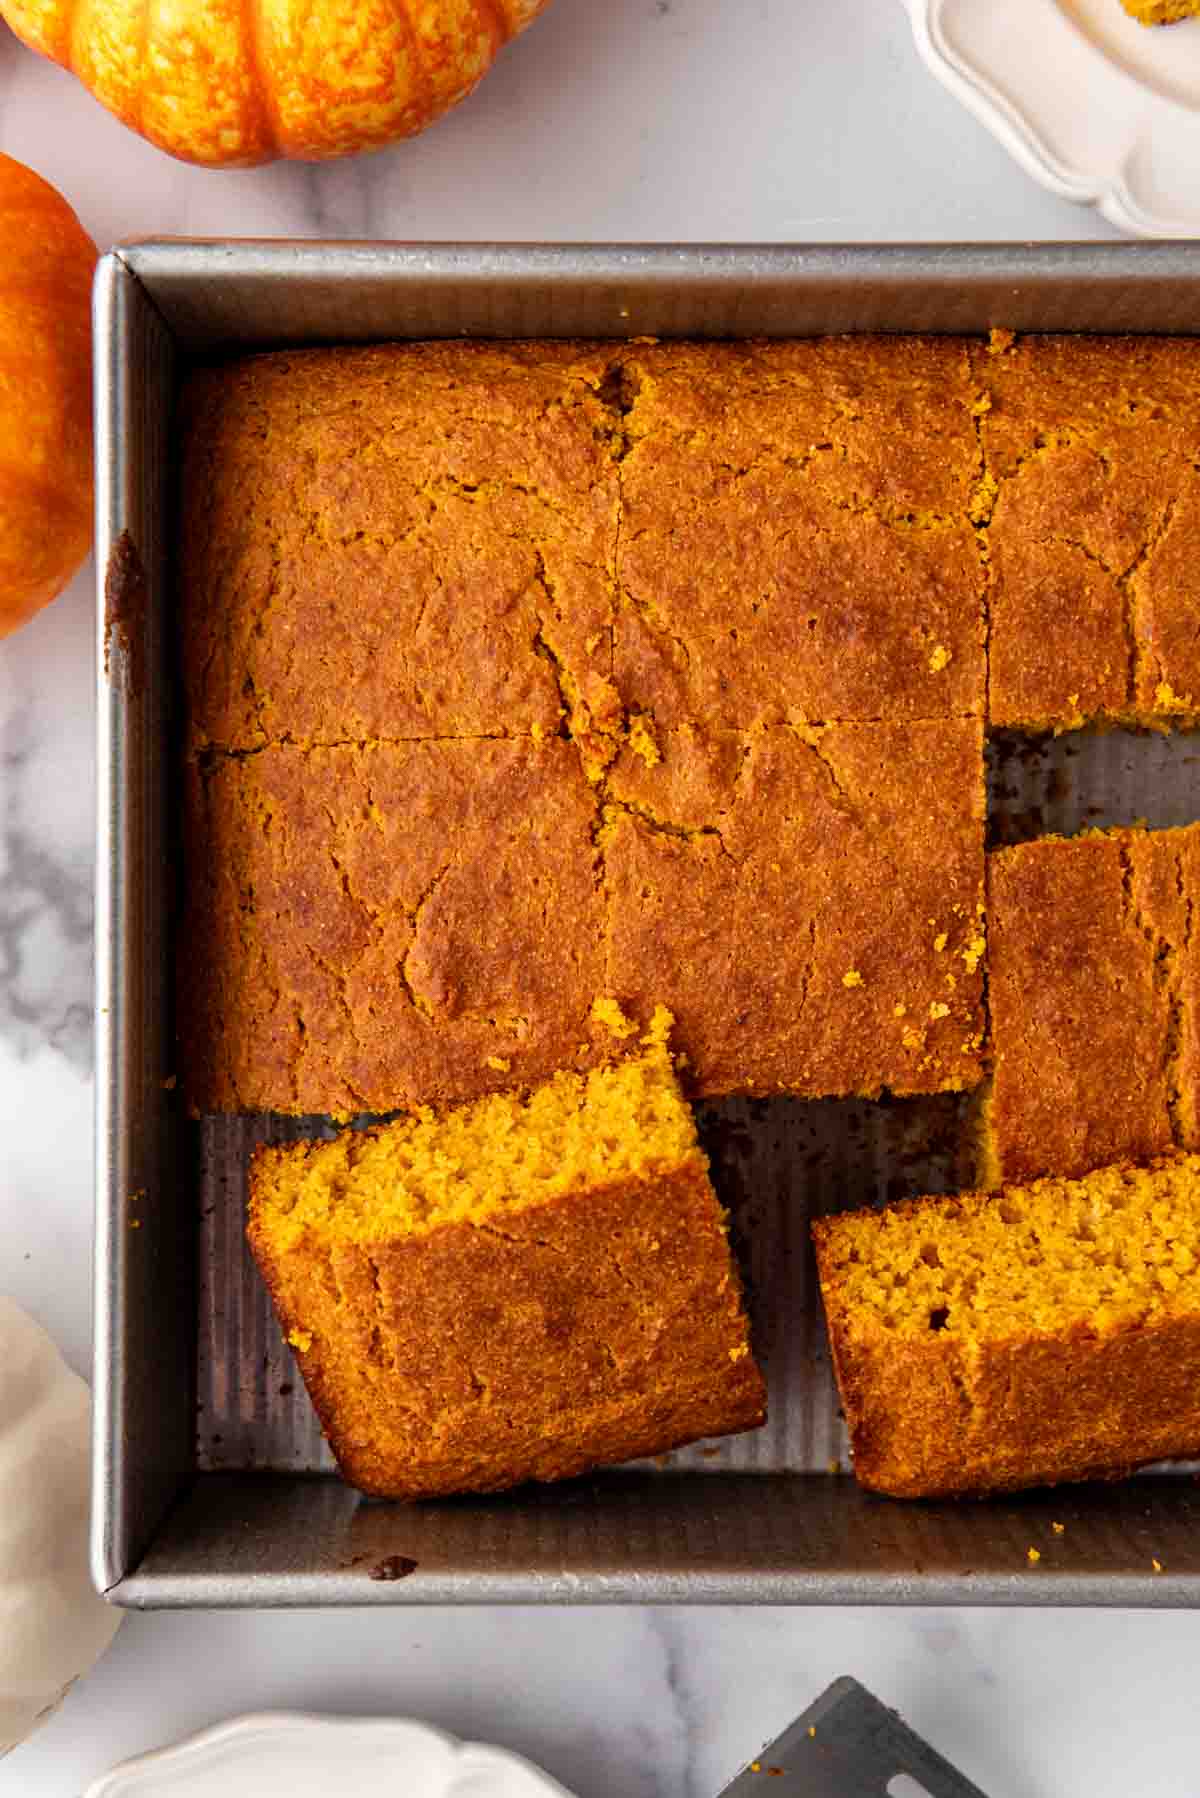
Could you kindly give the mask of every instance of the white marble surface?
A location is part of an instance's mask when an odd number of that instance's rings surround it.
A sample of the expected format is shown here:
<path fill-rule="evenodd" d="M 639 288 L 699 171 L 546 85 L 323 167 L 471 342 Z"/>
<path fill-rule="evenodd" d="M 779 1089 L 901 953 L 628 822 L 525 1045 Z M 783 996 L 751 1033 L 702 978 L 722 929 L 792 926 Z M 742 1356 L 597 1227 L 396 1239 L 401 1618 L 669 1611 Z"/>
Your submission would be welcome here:
<path fill-rule="evenodd" d="M 853 1670 L 959 1762 L 993 1798 L 1195 1798 L 1200 1792 L 1200 1617 L 1130 1614 L 615 1610 L 131 1617 L 105 1660 L 43 1732 L 0 1766 L 0 1798 L 70 1798 L 114 1760 L 246 1708 L 285 1707 L 411 1714 L 527 1753 L 585 1798 L 706 1798 L 835 1674 Z M 0 144 L 60 183 L 101 245 L 127 235 L 173 233 L 525 238 L 932 239 L 1111 235 L 1101 220 L 1044 196 L 917 66 L 901 8 L 884 0 L 607 0 L 561 0 L 469 104 L 421 141 L 357 164 L 219 175 L 181 168 L 122 131 L 68 77 L 29 56 L 0 28 Z M 51 610 L 0 650 L 0 1285 L 35 1311 L 81 1368 L 89 1356 L 90 1126 L 91 596 L 87 572 Z"/>

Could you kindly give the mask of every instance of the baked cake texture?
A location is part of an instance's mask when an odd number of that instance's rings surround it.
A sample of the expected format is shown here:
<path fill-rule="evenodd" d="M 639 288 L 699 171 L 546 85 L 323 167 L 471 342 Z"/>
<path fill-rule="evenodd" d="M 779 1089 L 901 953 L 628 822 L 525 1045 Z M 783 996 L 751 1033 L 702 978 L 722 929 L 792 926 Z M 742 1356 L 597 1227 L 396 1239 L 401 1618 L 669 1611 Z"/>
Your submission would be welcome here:
<path fill-rule="evenodd" d="M 1093 832 L 1077 839 L 1043 838 L 989 855 L 989 985 L 994 1083 L 986 1121 L 987 1163 L 991 1181 L 1023 1180 L 1043 1174 L 1075 1175 L 1116 1160 L 1144 1161 L 1173 1149 L 1200 1149 L 1200 931 L 1192 928 L 1200 887 L 1200 824 L 1177 830 Z"/>
<path fill-rule="evenodd" d="M 927 1198 L 820 1220 L 812 1225 L 833 1357 L 860 1483 L 902 1497 L 958 1496 L 1125 1473 L 1149 1461 L 1200 1454 L 1200 1157 L 1189 1155 L 1096 1170 L 1077 1180 L 1052 1179 L 954 1198 Z"/>
<path fill-rule="evenodd" d="M 192 764 L 188 791 L 191 861 L 180 957 L 181 1035 L 188 1048 L 187 1086 L 200 1111 L 268 1110 L 341 1116 L 458 1099 L 546 1077 L 588 1048 L 591 1002 L 604 987 L 604 907 L 595 874 L 595 798 L 572 744 L 523 738 L 301 749 L 289 745 Z"/>
<path fill-rule="evenodd" d="M 1122 0 L 1125 9 L 1142 24 L 1148 26 L 1164 25 L 1181 21 L 1186 18 L 1200 14 L 1200 0 Z"/>
<path fill-rule="evenodd" d="M 696 1092 L 926 1092 L 980 1079 L 984 567 L 967 511 L 978 464 L 969 355 L 957 340 L 857 339 L 770 345 L 429 344 L 265 355 L 196 374 L 185 397 L 183 644 L 191 758 L 181 1020 L 193 1109 L 350 1113 L 464 1099 L 595 1059 L 591 999 L 612 992 L 644 1023 L 653 998 L 672 1004 Z"/>
<path fill-rule="evenodd" d="M 994 725 L 1029 730 L 1060 730 L 1090 722 L 1189 726 L 1200 716 L 1200 488 L 1195 472 L 1200 433 L 1200 390 L 1194 339 L 997 336 L 971 352 L 983 405 L 979 420 L 982 475 L 975 506 L 989 569 L 989 714 Z"/>
<path fill-rule="evenodd" d="M 197 372 L 186 391 L 181 615 L 192 787 L 181 1013 L 193 1107 L 334 1112 L 456 1101 L 592 1060 L 591 998 L 611 991 L 644 1022 L 651 996 L 673 1005 L 695 1092 L 924 1092 L 972 1085 L 981 1077 L 981 724 L 1192 723 L 1200 677 L 1195 344 L 1167 339 L 1025 339 L 860 338 L 752 344 L 442 343 L 276 353 Z"/>
<path fill-rule="evenodd" d="M 631 344 L 620 359 L 627 451 L 620 465 L 621 518 L 614 676 L 626 707 L 652 714 L 661 730 L 702 722 L 711 728 L 745 729 L 760 721 L 838 722 L 982 716 L 984 705 L 984 568 L 969 512 L 978 470 L 975 381 L 963 340 L 865 337 L 748 344 Z"/>
<path fill-rule="evenodd" d="M 658 1013 L 658 1037 L 629 1059 L 579 1075 L 563 1072 L 527 1097 L 497 1094 L 439 1116 L 429 1111 L 367 1131 L 258 1151 L 252 1167 L 248 1237 L 345 1479 L 372 1495 L 412 1499 L 569 1477 L 594 1466 L 662 1452 L 691 1440 L 755 1427 L 765 1418 L 764 1387 L 753 1357 L 725 1223 L 665 1046 Z"/>
<path fill-rule="evenodd" d="M 677 1018 L 676 1041 L 689 1059 L 688 1085 L 699 1093 L 912 1093 L 971 1087 L 980 1080 L 982 1039 L 982 836 L 985 805 L 980 724 L 964 721 L 764 727 L 744 734 L 709 734 L 685 727 L 658 737 L 659 760 L 627 747 L 609 772 L 600 830 L 607 927 L 605 989 L 643 1019 L 660 993 Z"/>
<path fill-rule="evenodd" d="M 978 720 L 900 726 L 778 727 L 741 735 L 635 735 L 607 771 L 589 779 L 571 742 L 522 738 L 301 750 L 291 744 L 193 765 L 190 792 L 191 877 L 182 943 L 181 1004 L 190 1100 L 199 1111 L 263 1110 L 340 1115 L 457 1101 L 587 1064 L 609 1046 L 591 1011 L 597 994 L 608 994 L 644 1026 L 659 998 L 674 1010 L 691 1092 L 916 1092 L 971 1086 L 980 1079 L 984 787 Z"/>
<path fill-rule="evenodd" d="M 617 417 L 599 393 L 611 352 L 550 343 L 495 345 L 478 342 L 290 352 L 256 357 L 195 373 L 184 390 L 183 647 L 192 747 L 248 748 L 285 739 L 307 745 L 389 739 L 557 733 L 567 712 L 577 736 L 610 710 L 613 567 L 617 529 L 617 468 L 610 445 Z"/>

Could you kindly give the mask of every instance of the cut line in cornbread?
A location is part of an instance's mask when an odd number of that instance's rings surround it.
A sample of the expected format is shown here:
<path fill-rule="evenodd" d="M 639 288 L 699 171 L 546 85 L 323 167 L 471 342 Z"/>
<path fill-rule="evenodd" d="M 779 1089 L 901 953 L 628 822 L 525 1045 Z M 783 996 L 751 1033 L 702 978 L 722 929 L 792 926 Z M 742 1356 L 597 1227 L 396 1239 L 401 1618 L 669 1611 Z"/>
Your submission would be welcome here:
<path fill-rule="evenodd" d="M 581 1074 L 561 1072 L 529 1096 L 499 1094 L 438 1116 L 430 1112 L 328 1141 L 259 1149 L 252 1167 L 248 1238 L 345 1479 L 370 1494 L 409 1499 L 570 1477 L 594 1466 L 663 1452 L 688 1441 L 754 1427 L 765 1417 L 763 1381 L 754 1362 L 726 1225 L 665 1045 L 662 1013 L 640 1055 Z"/>
<path fill-rule="evenodd" d="M 818 1220 L 812 1225 L 833 1358 L 861 1484 L 901 1497 L 962 1496 L 1093 1477 L 1116 1477 L 1152 1460 L 1194 1456 L 1200 1449 L 1200 1157 L 1192 1155 L 1097 1170 L 1078 1180 L 1054 1180 L 954 1198 L 929 1198 Z"/>
<path fill-rule="evenodd" d="M 984 796 L 981 722 L 968 718 L 906 725 L 774 726 L 749 733 L 663 732 L 653 766 L 627 744 L 599 782 L 586 778 L 573 745 L 558 738 L 303 748 L 289 744 L 191 766 L 187 800 L 193 857 L 179 967 L 189 1100 L 198 1112 L 249 1110 L 348 1115 L 468 1101 L 487 1091 L 535 1084 L 559 1068 L 588 1066 L 609 1037 L 598 996 L 643 1026 L 660 1000 L 673 1011 L 691 1093 L 875 1094 L 970 1088 L 981 1078 Z"/>

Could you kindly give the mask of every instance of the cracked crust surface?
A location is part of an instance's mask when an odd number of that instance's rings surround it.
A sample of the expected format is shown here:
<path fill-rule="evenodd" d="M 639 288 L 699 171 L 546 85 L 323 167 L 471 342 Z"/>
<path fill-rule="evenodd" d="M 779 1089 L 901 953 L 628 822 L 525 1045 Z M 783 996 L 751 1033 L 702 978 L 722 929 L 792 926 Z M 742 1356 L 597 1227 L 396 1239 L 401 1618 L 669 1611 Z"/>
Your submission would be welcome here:
<path fill-rule="evenodd" d="M 371 1217 L 372 1189 L 361 1171 L 374 1146 L 387 1151 L 390 1137 L 425 1132 L 436 1147 L 440 1122 L 428 1116 L 328 1142 L 260 1151 L 252 1167 L 248 1237 L 345 1478 L 369 1494 L 408 1499 L 570 1477 L 596 1465 L 659 1453 L 694 1439 L 755 1427 L 764 1419 L 764 1385 L 751 1355 L 748 1328 L 721 1212 L 689 1116 L 676 1091 L 679 1131 L 691 1140 L 664 1161 L 579 1183 L 541 1202 L 507 1205 L 499 1191 L 464 1218 L 405 1233 Z M 333 1221 L 291 1229 L 286 1207 L 296 1192 L 330 1191 Z M 367 1221 L 352 1233 L 336 1229 L 337 1209 L 362 1197 Z M 528 1125 L 510 1101 L 507 1140 Z"/>
<path fill-rule="evenodd" d="M 1200 825 L 1165 831 L 1117 831 L 1074 839 L 1046 838 L 995 853 L 989 860 L 989 982 L 994 1084 L 988 1115 L 989 1156 L 1001 1180 L 1076 1174 L 1116 1160 L 1142 1161 L 1174 1149 L 1200 1148 L 1200 936 L 1193 927 L 1200 891 Z"/>
<path fill-rule="evenodd" d="M 619 603 L 613 673 L 624 703 L 653 713 L 663 729 L 701 721 L 714 728 L 746 729 L 763 718 L 843 721 L 982 715 L 984 704 L 983 575 L 968 513 L 977 462 L 970 362 L 962 340 L 862 337 L 751 344 L 630 346 L 622 355 L 627 452 L 620 464 Z"/>
<path fill-rule="evenodd" d="M 1200 1399 L 1194 1372 L 1200 1351 L 1200 1157 L 1163 1159 L 1148 1167 L 1109 1166 L 1076 1180 L 1048 1179 L 996 1193 L 921 1199 L 815 1221 L 812 1226 L 832 1354 L 861 1484 L 904 1498 L 982 1494 L 1051 1482 L 1120 1475 L 1143 1463 L 1200 1451 Z"/>
<path fill-rule="evenodd" d="M 978 720 L 899 726 L 765 727 L 748 734 L 681 731 L 624 741 L 610 767 L 586 777 L 575 744 L 517 739 L 301 750 L 291 744 L 193 765 L 188 813 L 193 859 L 181 970 L 189 1097 L 195 1109 L 351 1113 L 450 1101 L 545 1078 L 556 1068 L 587 1065 L 605 1035 L 591 1014 L 598 993 L 646 1024 L 659 1002 L 671 1009 L 695 1094 L 925 1092 L 974 1086 L 981 1077 L 984 786 Z"/>
<path fill-rule="evenodd" d="M 197 791 L 183 1007 L 196 1105 L 348 1112 L 489 1089 L 502 1069 L 532 1080 L 587 1046 L 577 1025 L 598 991 L 674 1004 L 699 1091 L 915 1091 L 970 1084 L 979 1076 L 978 948 L 959 987 L 935 994 L 917 961 L 920 932 L 940 933 L 938 818 L 948 822 L 951 901 L 969 913 L 980 773 L 961 746 L 980 719 L 1059 728 L 1091 718 L 1189 721 L 1200 640 L 1193 541 L 1200 526 L 1192 344 L 1162 340 L 1005 339 L 986 346 L 959 339 L 833 339 L 763 345 L 424 344 L 263 356 L 196 375 L 185 402 L 184 656 Z M 910 787 L 889 786 L 876 844 L 835 786 L 852 725 L 861 769 L 888 750 Z M 381 877 L 366 911 L 340 876 L 336 858 L 385 838 L 404 893 Z M 964 783 L 957 807 L 909 749 L 937 726 Z M 368 762 L 397 788 L 383 832 L 360 791 Z M 500 834 L 457 791 L 472 756 Z M 455 790 L 444 817 L 421 807 L 419 771 Z M 527 863 L 513 806 L 544 815 Z M 870 971 L 889 942 L 897 947 L 890 981 Z M 263 795 L 273 782 L 274 838 L 262 827 Z"/>
<path fill-rule="evenodd" d="M 676 1018 L 675 1040 L 690 1062 L 689 1084 L 700 1094 L 789 1092 L 806 1095 L 926 1092 L 975 1086 L 981 1076 L 983 815 L 982 744 L 978 720 L 937 723 L 762 728 L 747 734 L 701 732 L 687 727 L 660 737 L 661 758 L 652 765 L 627 748 L 609 771 L 600 840 L 608 900 L 606 986 L 626 1010 L 645 1019 L 659 998 Z"/>
<path fill-rule="evenodd" d="M 612 411 L 598 393 L 608 356 L 572 345 L 434 344 L 264 355 L 193 375 L 184 396 L 183 644 L 191 746 L 243 749 L 281 740 L 311 743 L 557 731 L 567 713 L 576 732 L 609 710 L 617 497 Z"/>
<path fill-rule="evenodd" d="M 996 725 L 1025 729 L 1063 729 L 1089 721 L 1194 724 L 1200 713 L 1200 395 L 1194 341 L 1166 339 L 1032 337 L 971 351 L 977 382 L 986 404 L 980 416 L 982 474 L 977 513 L 988 561 L 990 628 L 989 673 L 990 719 Z"/>
<path fill-rule="evenodd" d="M 544 1077 L 556 1066 L 570 1066 L 589 1043 L 588 1012 L 602 981 L 603 910 L 593 867 L 594 797 L 570 744 L 526 738 L 310 749 L 282 746 L 191 765 L 187 795 L 191 875 L 181 945 L 181 1005 L 190 1101 L 199 1110 L 269 1110 L 339 1115 L 463 1097 Z"/>

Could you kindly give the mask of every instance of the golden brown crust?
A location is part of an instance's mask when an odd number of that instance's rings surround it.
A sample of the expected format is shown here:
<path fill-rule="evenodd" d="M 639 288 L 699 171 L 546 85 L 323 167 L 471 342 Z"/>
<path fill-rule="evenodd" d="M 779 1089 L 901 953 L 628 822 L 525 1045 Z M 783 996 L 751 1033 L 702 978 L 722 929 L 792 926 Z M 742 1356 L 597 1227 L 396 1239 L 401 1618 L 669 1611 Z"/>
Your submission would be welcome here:
<path fill-rule="evenodd" d="M 571 745 L 523 740 L 308 751 L 275 747 L 192 771 L 190 830 L 195 855 L 181 965 L 189 1098 L 196 1109 L 350 1113 L 466 1098 L 586 1062 L 601 1031 L 588 1022 L 595 995 L 611 994 L 642 1024 L 665 1003 L 693 1092 L 917 1092 L 973 1086 L 981 1076 L 983 794 L 980 725 L 961 723 L 771 730 L 719 738 L 683 731 L 661 738 L 653 766 L 628 745 L 597 788 L 584 779 Z"/>
<path fill-rule="evenodd" d="M 622 354 L 630 450 L 621 464 L 620 605 L 615 640 L 615 678 L 626 706 L 653 713 L 664 730 L 691 722 L 736 729 L 788 715 L 814 721 L 927 718 L 983 714 L 983 573 L 968 511 L 977 458 L 971 372 L 963 340 L 858 337 L 769 343 L 632 345 Z"/>
<path fill-rule="evenodd" d="M 928 1198 L 889 1208 L 885 1214 L 856 1213 L 814 1221 L 812 1228 L 834 1366 L 853 1449 L 855 1475 L 864 1486 L 897 1497 L 948 1497 L 976 1495 L 1062 1481 L 1119 1476 L 1146 1462 L 1200 1453 L 1200 1313 L 1177 1308 L 1173 1314 L 1098 1324 L 1082 1312 L 1069 1327 L 1052 1332 L 1029 1327 L 998 1340 L 977 1340 L 957 1330 L 933 1327 L 917 1336 L 886 1327 L 877 1314 L 849 1301 L 842 1276 L 844 1240 L 853 1229 L 856 1259 L 870 1263 L 872 1229 L 909 1225 L 935 1247 L 947 1227 L 970 1226 L 971 1217 L 1001 1202 L 997 1195 L 969 1194 L 960 1199 Z"/>
<path fill-rule="evenodd" d="M 1200 1147 L 1200 938 L 1192 924 L 1200 888 L 1200 825 L 1170 832 L 1120 831 L 1072 840 L 1042 839 L 989 856 L 989 990 L 995 1083 L 988 1123 L 998 1176 L 1008 1182 L 1050 1173 L 1072 1175 L 1120 1159 L 1143 1161 L 1174 1148 Z"/>
<path fill-rule="evenodd" d="M 1200 605 L 1194 602 L 1195 344 L 1165 340 L 1034 339 L 997 354 L 961 339 L 862 338 L 765 344 L 426 344 L 269 355 L 196 375 L 185 403 L 184 657 L 197 776 L 182 1011 L 197 1106 L 346 1111 L 469 1094 L 573 1062 L 595 992 L 672 1004 L 699 1091 L 931 1091 L 979 1077 L 978 935 L 953 936 L 978 901 L 978 723 L 984 708 L 983 585 L 990 593 L 993 719 L 1061 727 L 1086 715 L 1188 717 L 1200 658 Z M 376 881 L 365 912 L 336 866 L 368 845 L 375 779 L 394 789 L 380 837 L 399 875 Z M 437 815 L 448 782 L 460 824 L 450 871 Z M 519 805 L 546 816 L 528 866 L 520 846 Z M 951 939 L 944 974 L 921 965 L 924 930 Z M 279 829 L 274 840 L 253 832 L 267 794 Z M 499 878 L 485 803 L 497 809 Z"/>
<path fill-rule="evenodd" d="M 992 723 L 1019 728 L 1057 728 L 1089 720 L 1192 718 L 1200 704 L 1200 581 L 1194 548 L 1200 513 L 1194 491 L 1200 412 L 1196 343 L 1190 339 L 1028 337 L 996 355 L 981 347 L 971 352 L 977 380 L 989 403 L 979 422 L 985 483 L 980 499 L 990 566 L 989 704 Z"/>
<path fill-rule="evenodd" d="M 1082 1326 L 1074 1339 L 988 1344 L 975 1359 L 959 1343 L 897 1341 L 887 1332 L 855 1332 L 827 1306 L 835 1369 L 854 1452 L 854 1472 L 861 1485 L 895 1497 L 945 1497 L 978 1495 L 1074 1480 L 1121 1477 L 1141 1464 L 1200 1452 L 1196 1370 L 1200 1362 L 1200 1317 L 1170 1320 L 1147 1330 L 1136 1326 L 1094 1340 Z"/>
<path fill-rule="evenodd" d="M 276 1256 L 263 1212 L 252 1197 L 248 1237 L 286 1332 L 295 1332 L 304 1377 L 346 1480 L 370 1494 L 409 1499 L 570 1477 L 592 1466 L 661 1452 L 693 1439 L 755 1427 L 765 1415 L 763 1382 L 749 1351 L 748 1330 L 718 1206 L 699 1151 L 657 1177 L 623 1182 L 498 1216 L 484 1225 L 448 1224 L 422 1236 L 367 1248 L 344 1242 Z"/>
<path fill-rule="evenodd" d="M 555 732 L 566 709 L 578 730 L 608 711 L 617 502 L 612 413 L 598 393 L 611 352 L 575 345 L 426 344 L 268 354 L 194 375 L 184 395 L 183 634 L 192 744 L 245 748 L 285 739 L 308 743 Z"/>
<path fill-rule="evenodd" d="M 310 750 L 279 746 L 190 768 L 191 877 L 180 952 L 182 1027 L 190 1102 L 196 1109 L 328 1112 L 338 1115 L 456 1099 L 541 1078 L 576 1059 L 602 978 L 602 914 L 593 865 L 594 800 L 571 745 L 518 739 Z"/>
<path fill-rule="evenodd" d="M 651 766 L 629 750 L 612 770 L 603 850 L 608 909 L 607 989 L 641 1018 L 660 997 L 676 1018 L 673 1040 L 689 1058 L 689 1084 L 700 1093 L 789 1091 L 802 1094 L 914 1092 L 973 1086 L 981 1072 L 982 842 L 984 808 L 980 725 L 968 720 L 933 724 L 836 726 L 799 732 L 783 727 L 715 738 L 685 729 L 660 739 L 663 760 Z"/>

